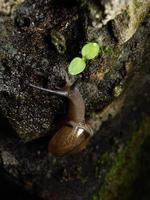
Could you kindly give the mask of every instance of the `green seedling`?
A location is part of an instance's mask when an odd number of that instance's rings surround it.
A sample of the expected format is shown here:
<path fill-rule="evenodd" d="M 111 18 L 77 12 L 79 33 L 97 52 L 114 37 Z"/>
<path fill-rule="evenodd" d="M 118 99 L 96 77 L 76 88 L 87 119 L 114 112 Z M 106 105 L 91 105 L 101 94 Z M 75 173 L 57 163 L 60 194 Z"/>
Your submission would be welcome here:
<path fill-rule="evenodd" d="M 86 43 L 88 44 L 84 45 L 81 51 L 83 57 L 88 60 L 93 59 L 97 57 L 100 51 L 100 48 L 98 44 L 96 43 L 95 43 L 89 42 L 91 43 Z"/>
<path fill-rule="evenodd" d="M 71 62 L 69 65 L 68 69 L 68 73 L 72 75 L 76 75 L 79 74 L 84 71 L 84 70 L 86 66 L 86 61 L 92 59 L 96 58 L 99 55 L 100 51 L 100 47 L 97 43 L 93 43 L 92 42 L 85 44 L 82 49 L 81 51 L 82 57 L 83 58 L 77 57 L 75 57 Z"/>
<path fill-rule="evenodd" d="M 68 69 L 69 74 L 74 75 L 81 74 L 79 73 L 83 72 L 86 66 L 85 60 L 79 57 L 75 57 L 71 62 Z"/>

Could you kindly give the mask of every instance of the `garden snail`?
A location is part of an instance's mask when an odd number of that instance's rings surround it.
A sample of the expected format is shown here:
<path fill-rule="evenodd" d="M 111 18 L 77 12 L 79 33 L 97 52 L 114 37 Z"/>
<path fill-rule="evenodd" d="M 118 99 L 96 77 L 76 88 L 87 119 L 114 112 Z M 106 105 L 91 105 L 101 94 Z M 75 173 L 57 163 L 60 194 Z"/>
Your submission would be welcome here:
<path fill-rule="evenodd" d="M 68 98 L 69 102 L 68 114 L 65 121 L 62 126 L 51 139 L 48 146 L 48 151 L 54 155 L 58 156 L 62 156 L 67 154 L 76 153 L 84 149 L 86 146 L 90 138 L 93 134 L 93 130 L 91 128 L 85 121 L 85 104 L 83 99 L 77 87 L 76 88 L 76 83 L 75 81 L 72 85 L 68 84 L 60 91 L 58 90 L 52 90 L 44 88 L 43 88 L 30 84 L 31 87 L 42 90 L 48 92 L 52 94 L 60 95 Z"/>

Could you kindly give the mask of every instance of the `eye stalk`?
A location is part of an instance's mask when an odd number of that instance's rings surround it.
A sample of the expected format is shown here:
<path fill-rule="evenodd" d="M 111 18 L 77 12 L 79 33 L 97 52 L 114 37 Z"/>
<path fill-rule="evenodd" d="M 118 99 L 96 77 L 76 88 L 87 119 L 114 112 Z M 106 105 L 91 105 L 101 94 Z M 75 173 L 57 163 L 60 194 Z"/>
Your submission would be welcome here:
<path fill-rule="evenodd" d="M 66 91 L 60 91 L 48 89 L 37 86 L 33 85 L 34 84 L 29 84 L 29 86 L 30 86 L 37 89 L 44 91 L 49 93 L 63 96 L 67 97 L 68 96 L 68 92 Z"/>

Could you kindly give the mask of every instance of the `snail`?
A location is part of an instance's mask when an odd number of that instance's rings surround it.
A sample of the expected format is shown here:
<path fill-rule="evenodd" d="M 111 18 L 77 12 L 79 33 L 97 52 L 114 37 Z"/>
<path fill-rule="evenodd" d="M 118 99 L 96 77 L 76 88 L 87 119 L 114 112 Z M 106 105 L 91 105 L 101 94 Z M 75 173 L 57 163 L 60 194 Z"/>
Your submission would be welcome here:
<path fill-rule="evenodd" d="M 69 84 L 67 83 L 65 87 L 61 90 L 53 90 L 44 88 L 30 84 L 31 87 L 54 94 L 62 96 L 67 97 L 69 105 L 68 112 L 66 119 L 60 128 L 52 138 L 49 143 L 48 146 L 48 152 L 56 156 L 63 156 L 67 154 L 70 154 L 79 152 L 85 148 L 89 141 L 89 140 L 93 134 L 93 131 L 91 127 L 86 123 L 85 118 L 85 103 L 81 94 L 79 90 L 76 86 L 76 82 L 72 83 L 74 84 Z"/>

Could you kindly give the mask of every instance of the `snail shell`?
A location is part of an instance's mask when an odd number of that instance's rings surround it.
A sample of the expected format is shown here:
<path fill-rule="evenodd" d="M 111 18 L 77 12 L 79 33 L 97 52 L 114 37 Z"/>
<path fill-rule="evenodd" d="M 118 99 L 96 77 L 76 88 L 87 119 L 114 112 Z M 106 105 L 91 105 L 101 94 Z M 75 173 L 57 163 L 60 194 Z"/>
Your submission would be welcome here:
<path fill-rule="evenodd" d="M 48 147 L 48 151 L 53 154 L 57 156 L 62 156 L 66 154 L 69 154 L 76 153 L 84 149 L 88 143 L 90 138 L 93 134 L 93 132 L 89 126 L 87 124 L 83 123 L 78 123 L 71 121 L 73 122 L 69 121 L 71 122 L 67 122 L 63 127 L 59 129 L 52 139 L 50 141 Z"/>

